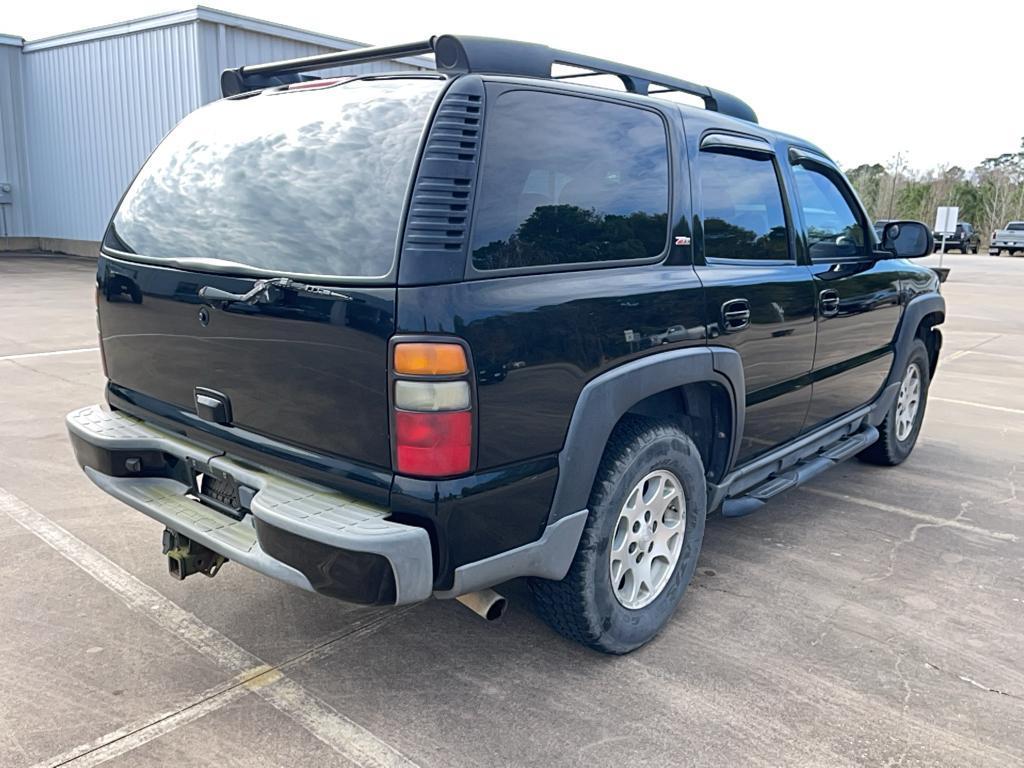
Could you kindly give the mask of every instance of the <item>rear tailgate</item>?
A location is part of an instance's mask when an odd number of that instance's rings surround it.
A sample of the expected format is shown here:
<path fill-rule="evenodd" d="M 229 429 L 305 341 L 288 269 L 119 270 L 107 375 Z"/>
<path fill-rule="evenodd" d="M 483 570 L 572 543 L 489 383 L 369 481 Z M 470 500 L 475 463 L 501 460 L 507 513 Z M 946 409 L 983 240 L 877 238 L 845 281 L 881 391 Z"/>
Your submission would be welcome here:
<path fill-rule="evenodd" d="M 1024 230 L 998 230 L 993 238 L 994 243 L 1024 247 Z"/>
<path fill-rule="evenodd" d="M 229 404 L 231 425 L 288 444 L 382 468 L 389 468 L 387 369 L 387 342 L 394 331 L 396 252 L 403 211 L 420 141 L 443 81 L 435 77 L 402 76 L 331 82 L 298 89 L 278 88 L 219 101 L 188 115 L 154 152 L 126 194 L 106 234 L 100 266 L 99 321 L 104 358 L 111 384 L 216 422 L 197 405 L 196 388 L 211 390 Z M 289 288 L 244 299 L 259 279 L 295 280 Z"/>
<path fill-rule="evenodd" d="M 243 294 L 254 280 L 205 274 L 145 264 L 132 264 L 104 256 L 100 274 L 100 334 L 110 382 L 187 411 L 195 411 L 195 387 L 213 390 L 229 398 L 232 425 L 296 445 L 380 467 L 390 466 L 387 426 L 387 339 L 394 331 L 394 287 L 334 287 L 348 298 L 303 296 L 291 291 L 274 304 L 208 303 L 197 296 L 202 285 Z"/>

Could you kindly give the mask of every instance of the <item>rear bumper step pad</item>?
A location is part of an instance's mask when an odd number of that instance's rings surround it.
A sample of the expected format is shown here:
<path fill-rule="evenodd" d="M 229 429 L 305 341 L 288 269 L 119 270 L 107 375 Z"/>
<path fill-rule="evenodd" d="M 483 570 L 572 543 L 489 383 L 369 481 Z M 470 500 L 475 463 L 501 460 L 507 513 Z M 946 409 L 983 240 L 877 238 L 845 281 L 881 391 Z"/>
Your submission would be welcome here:
<path fill-rule="evenodd" d="M 116 498 L 217 553 L 267 575 L 314 592 L 314 588 L 302 571 L 269 555 L 261 546 L 252 517 L 267 525 L 335 549 L 381 556 L 387 560 L 394 575 L 396 604 L 417 602 L 431 596 L 433 583 L 432 551 L 427 531 L 387 520 L 388 512 L 329 489 L 278 473 L 243 465 L 218 452 L 119 412 L 93 405 L 69 413 L 65 420 L 79 462 L 92 482 Z M 175 477 L 124 477 L 122 472 L 111 472 L 109 455 L 130 452 L 165 454 L 186 463 L 190 459 L 232 476 L 237 482 L 256 491 L 249 503 L 251 514 L 237 520 L 186 496 L 190 488 Z M 99 454 L 106 460 L 95 461 Z"/>

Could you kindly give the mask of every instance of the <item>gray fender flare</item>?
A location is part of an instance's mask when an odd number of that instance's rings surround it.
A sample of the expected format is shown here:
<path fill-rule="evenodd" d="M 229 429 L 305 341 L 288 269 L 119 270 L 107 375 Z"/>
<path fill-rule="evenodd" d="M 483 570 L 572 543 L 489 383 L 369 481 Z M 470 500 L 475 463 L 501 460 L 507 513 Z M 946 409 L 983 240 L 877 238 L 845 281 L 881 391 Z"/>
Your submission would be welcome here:
<path fill-rule="evenodd" d="M 732 432 L 728 468 L 734 463 L 743 431 L 745 400 L 745 383 L 740 355 L 734 350 L 723 347 L 709 346 L 658 353 L 623 364 L 596 377 L 585 386 L 578 397 L 559 458 L 559 474 L 549 516 L 548 525 L 587 508 L 590 494 L 606 444 L 616 423 L 635 404 L 652 395 L 687 384 L 709 382 L 721 385 L 730 397 L 732 406 Z"/>
<path fill-rule="evenodd" d="M 944 298 L 936 292 L 917 296 L 909 302 L 903 313 L 895 339 L 893 364 L 886 382 L 887 387 L 900 381 L 909 358 L 911 345 L 921 321 L 925 316 L 935 313 L 941 314 L 944 320 L 946 306 Z"/>
<path fill-rule="evenodd" d="M 938 313 L 945 318 L 945 300 L 939 293 L 929 293 L 916 297 L 910 301 L 904 311 L 894 338 L 894 350 L 892 366 L 879 395 L 875 399 L 867 421 L 873 426 L 879 426 L 883 421 L 898 393 L 901 380 L 909 358 L 911 346 L 921 320 L 929 314 Z"/>

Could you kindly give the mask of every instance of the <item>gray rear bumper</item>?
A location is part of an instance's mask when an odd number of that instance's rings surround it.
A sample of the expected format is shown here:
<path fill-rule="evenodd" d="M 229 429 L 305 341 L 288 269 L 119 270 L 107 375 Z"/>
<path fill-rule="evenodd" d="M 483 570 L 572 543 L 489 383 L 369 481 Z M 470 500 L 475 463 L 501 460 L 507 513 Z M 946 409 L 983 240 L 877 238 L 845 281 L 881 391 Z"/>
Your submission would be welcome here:
<path fill-rule="evenodd" d="M 432 551 L 428 533 L 423 529 L 387 521 L 388 512 L 332 490 L 281 474 L 237 463 L 225 455 L 120 412 L 112 412 L 95 405 L 69 413 L 65 421 L 80 465 L 95 484 L 116 498 L 217 553 L 267 575 L 310 591 L 318 591 L 302 571 L 269 555 L 261 546 L 254 521 L 340 551 L 377 555 L 386 559 L 393 571 L 396 604 L 417 602 L 431 596 L 433 581 Z M 177 477 L 133 477 L 123 468 L 123 459 L 116 458 L 113 470 L 108 457 L 122 457 L 127 452 L 155 452 L 187 463 L 189 459 L 226 474 L 255 492 L 248 505 L 251 512 L 239 521 L 186 496 L 190 488 Z M 103 462 L 95 460 L 97 455 L 107 457 Z"/>

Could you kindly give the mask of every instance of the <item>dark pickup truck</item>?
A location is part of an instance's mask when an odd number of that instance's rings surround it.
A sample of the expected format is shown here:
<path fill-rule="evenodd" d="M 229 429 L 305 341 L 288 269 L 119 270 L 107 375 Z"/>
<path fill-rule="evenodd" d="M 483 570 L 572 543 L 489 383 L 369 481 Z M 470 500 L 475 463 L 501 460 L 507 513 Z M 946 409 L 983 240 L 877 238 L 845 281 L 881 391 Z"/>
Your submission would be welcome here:
<path fill-rule="evenodd" d="M 150 157 L 118 205 L 101 247 L 97 296 L 107 403 L 78 409 L 66 417 L 77 460 L 98 487 L 165 525 L 163 544 L 172 575 L 213 574 L 229 559 L 301 588 L 356 603 L 389 605 L 456 596 L 487 617 L 499 614 L 504 600 L 489 588 L 516 577 L 529 577 L 539 613 L 562 634 L 605 652 L 624 653 L 650 640 L 672 615 L 696 567 L 707 514 L 744 515 L 851 456 L 884 466 L 902 463 L 915 445 L 940 347 L 945 308 L 934 273 L 905 259 L 932 253 L 932 234 L 919 222 L 887 222 L 877 235 L 848 182 L 826 153 L 804 140 L 762 128 L 748 105 L 729 94 L 664 75 L 537 45 L 443 35 L 410 45 L 373 48 L 229 70 L 221 78 L 225 98 L 187 116 Z M 427 52 L 435 54 L 438 71 L 314 79 L 311 70 Z M 620 79 L 621 92 L 552 75 L 555 62 Z M 706 109 L 682 106 L 668 98 L 679 92 L 702 97 Z"/>
<path fill-rule="evenodd" d="M 955 231 L 946 235 L 944 240 L 942 233 L 937 232 L 933 233 L 935 251 L 959 250 L 964 254 L 977 254 L 980 246 L 981 238 L 970 223 L 958 222 L 955 227 Z"/>

